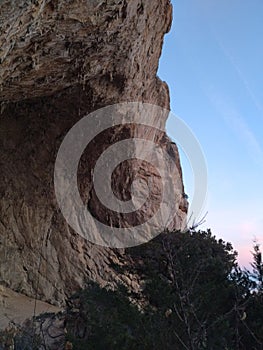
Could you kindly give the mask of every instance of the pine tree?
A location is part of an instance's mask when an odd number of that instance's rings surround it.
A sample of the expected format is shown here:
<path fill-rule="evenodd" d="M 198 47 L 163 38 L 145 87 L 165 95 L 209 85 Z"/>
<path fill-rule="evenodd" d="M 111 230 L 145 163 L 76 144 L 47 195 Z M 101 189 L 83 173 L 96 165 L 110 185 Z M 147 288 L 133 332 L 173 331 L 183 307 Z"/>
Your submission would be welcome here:
<path fill-rule="evenodd" d="M 257 285 L 256 289 L 258 293 L 262 293 L 263 291 L 263 268 L 262 253 L 260 249 L 260 244 L 255 241 L 254 240 L 254 244 L 253 248 L 254 252 L 252 253 L 253 255 L 253 263 L 251 263 L 252 269 L 253 267 L 252 274 L 251 273 L 252 277 L 256 282 L 256 286 Z"/>

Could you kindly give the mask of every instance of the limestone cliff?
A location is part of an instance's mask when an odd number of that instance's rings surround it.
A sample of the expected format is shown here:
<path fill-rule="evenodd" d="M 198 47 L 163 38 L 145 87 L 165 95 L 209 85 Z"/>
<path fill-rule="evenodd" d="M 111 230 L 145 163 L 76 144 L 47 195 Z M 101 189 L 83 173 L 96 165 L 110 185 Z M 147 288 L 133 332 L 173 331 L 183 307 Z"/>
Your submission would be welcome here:
<path fill-rule="evenodd" d="M 0 130 L 0 283 L 19 292 L 51 302 L 62 303 L 64 298 L 83 285 L 84 279 L 92 279 L 102 284 L 119 279 L 136 289 L 137 282 L 128 276 L 119 276 L 112 267 L 122 260 L 125 250 L 107 248 L 92 244 L 81 237 L 67 224 L 58 207 L 54 192 L 53 178 L 56 155 L 64 136 L 73 125 L 85 115 L 101 107 L 120 102 L 141 101 L 155 104 L 169 109 L 169 92 L 166 84 L 158 79 L 156 75 L 164 34 L 170 29 L 172 9 L 169 0 L 2 0 L 0 6 L 0 63 L 0 93 L 1 107 Z M 156 137 L 157 142 L 167 150 L 176 163 L 176 169 L 172 170 L 171 176 L 176 178 L 177 189 L 180 194 L 175 215 L 174 226 L 179 229 L 184 222 L 186 210 L 184 206 L 182 177 L 177 147 L 163 134 Z M 84 199 L 89 200 L 92 193 L 91 179 L 86 178 Z M 84 160 L 83 167 L 95 160 L 96 144 Z M 99 139 L 100 145 L 107 144 L 109 135 Z M 145 165 L 146 176 L 152 175 L 152 169 Z M 121 170 L 118 177 L 115 187 L 121 184 Z M 94 205 L 97 217 L 104 216 Z M 132 127 L 124 132 L 132 135 Z M 80 166 L 80 179 L 83 172 Z"/>

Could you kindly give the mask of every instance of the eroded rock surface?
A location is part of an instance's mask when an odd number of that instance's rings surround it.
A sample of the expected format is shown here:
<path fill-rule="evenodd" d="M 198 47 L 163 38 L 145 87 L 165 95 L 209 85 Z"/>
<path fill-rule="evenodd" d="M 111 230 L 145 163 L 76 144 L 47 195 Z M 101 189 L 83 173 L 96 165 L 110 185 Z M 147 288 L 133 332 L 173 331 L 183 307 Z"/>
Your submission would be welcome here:
<path fill-rule="evenodd" d="M 20 324 L 26 320 L 40 314 L 47 313 L 57 313 L 61 310 L 59 308 L 46 303 L 17 293 L 11 290 L 0 285 L 0 329 L 3 329 L 11 325 Z"/>
<path fill-rule="evenodd" d="M 3 0 L 0 5 L 0 55 L 1 59 L 0 82 L 1 115 L 0 122 L 0 164 L 1 168 L 0 197 L 0 282 L 16 291 L 54 303 L 62 304 L 65 298 L 81 287 L 86 279 L 94 280 L 102 285 L 120 280 L 135 289 L 137 281 L 118 275 L 113 266 L 121 263 L 125 250 L 105 248 L 88 242 L 72 230 L 63 217 L 58 207 L 54 193 L 53 175 L 56 156 L 62 140 L 71 127 L 85 115 L 99 108 L 118 102 L 139 101 L 152 103 L 169 109 L 169 94 L 167 85 L 156 77 L 164 35 L 169 29 L 171 22 L 171 6 L 169 0 L 121 0 L 93 1 Z M 179 195 L 175 198 L 177 207 L 173 227 L 179 229 L 184 225 L 187 208 L 184 203 L 182 177 L 178 152 L 167 136 L 154 133 L 150 136 L 170 154 L 176 165 L 169 175 L 176 178 L 176 185 Z M 85 167 L 96 160 L 96 143 L 83 159 L 79 171 L 84 200 L 90 201 L 93 193 L 92 180 L 85 176 Z M 120 168 L 116 173 L 115 189 L 121 187 L 125 170 Z M 157 176 L 149 166 L 142 165 L 141 177 Z M 104 213 L 94 203 L 89 205 L 95 216 L 103 218 Z M 113 132 L 112 140 L 125 132 L 132 136 L 132 127 Z M 109 144 L 109 135 L 103 135 L 99 144 Z M 138 165 L 130 163 L 129 169 L 135 172 Z M 165 117 L 160 124 L 165 125 Z"/>

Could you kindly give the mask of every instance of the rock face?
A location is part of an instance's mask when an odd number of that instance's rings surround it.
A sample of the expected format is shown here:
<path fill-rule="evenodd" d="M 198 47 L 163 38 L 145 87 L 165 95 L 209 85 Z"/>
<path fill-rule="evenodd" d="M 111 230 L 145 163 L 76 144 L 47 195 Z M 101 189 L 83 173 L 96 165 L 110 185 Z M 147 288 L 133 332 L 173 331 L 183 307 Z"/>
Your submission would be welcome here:
<path fill-rule="evenodd" d="M 54 303 L 63 303 L 64 299 L 82 285 L 87 278 L 102 284 L 120 279 L 136 289 L 136 281 L 117 274 L 112 266 L 121 262 L 126 250 L 107 248 L 90 243 L 73 231 L 61 214 L 55 197 L 53 179 L 56 156 L 62 140 L 71 127 L 84 116 L 97 109 L 114 103 L 136 101 L 151 103 L 169 109 L 169 94 L 167 85 L 156 77 L 164 34 L 170 29 L 172 9 L 169 0 L 144 1 L 140 0 L 61 0 L 57 1 L 41 0 L 5 0 L 0 3 L 1 41 L 0 97 L 1 105 L 0 132 L 0 165 L 1 169 L 0 192 L 0 282 L 19 292 Z M 109 144 L 109 139 L 114 140 L 125 133 L 131 138 L 135 134 L 131 125 L 101 137 L 83 158 L 79 168 L 80 192 L 94 215 L 103 220 L 104 211 L 99 210 L 92 200 L 93 193 L 92 178 L 85 175 L 85 168 L 95 160 L 98 147 Z M 179 229 L 184 225 L 187 208 L 184 203 L 182 177 L 178 151 L 165 134 L 154 133 L 150 136 L 168 152 L 176 165 L 169 176 L 176 178 L 176 189 L 179 194 L 175 199 L 177 208 L 172 226 Z M 126 173 L 138 172 L 138 168 L 142 169 L 141 177 L 157 176 L 149 165 L 131 163 L 116 171 L 113 187 L 120 188 Z M 156 115 L 156 123 L 165 124 L 165 116 L 160 122 Z"/>
<path fill-rule="evenodd" d="M 44 313 L 57 313 L 62 310 L 57 307 L 38 300 L 35 305 L 35 300 L 23 295 L 21 295 L 5 287 L 1 286 L 0 289 L 0 330 L 9 326 L 10 320 L 17 324 L 22 324 L 26 320 L 30 318 L 35 314 L 36 315 Z"/>

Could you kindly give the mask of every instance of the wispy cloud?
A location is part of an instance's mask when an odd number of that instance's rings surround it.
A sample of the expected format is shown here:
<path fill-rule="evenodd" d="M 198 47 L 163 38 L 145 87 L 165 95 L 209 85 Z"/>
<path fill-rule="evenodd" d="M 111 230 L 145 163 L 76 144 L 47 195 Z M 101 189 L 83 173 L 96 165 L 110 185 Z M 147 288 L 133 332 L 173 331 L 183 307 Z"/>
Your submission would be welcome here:
<path fill-rule="evenodd" d="M 231 128 L 243 141 L 250 153 L 250 155 L 254 162 L 263 167 L 263 150 L 260 143 L 255 135 L 252 130 L 246 122 L 242 115 L 229 99 L 220 92 L 216 91 L 215 87 L 210 85 L 205 88 L 207 95 L 211 102 L 220 113 L 226 122 Z"/>
<path fill-rule="evenodd" d="M 255 105 L 259 111 L 263 112 L 263 107 L 261 103 L 259 101 L 251 87 L 247 79 L 241 69 L 235 58 L 225 46 L 219 38 L 215 34 L 215 38 L 219 46 L 226 58 L 227 58 L 234 68 L 245 88 L 248 94 L 251 98 Z"/>
<path fill-rule="evenodd" d="M 211 11 L 207 12 L 208 4 L 203 3 L 201 2 L 203 10 L 203 14 L 204 13 L 208 14 L 205 16 L 206 22 L 206 23 L 215 42 L 217 43 L 218 47 L 224 56 L 232 66 L 237 74 L 248 94 L 258 110 L 263 113 L 263 105 L 259 100 L 251 87 L 251 85 L 240 67 L 240 66 L 237 61 L 233 54 L 230 50 L 225 44 L 220 37 L 218 30 L 214 24 L 215 23 L 211 21 L 212 16 L 211 15 Z"/>
<path fill-rule="evenodd" d="M 245 121 L 236 111 L 229 113 L 227 113 L 227 120 L 230 125 L 244 141 L 250 151 L 250 153 L 255 162 L 260 165 L 263 166 L 263 151 L 260 144 L 255 135 Z"/>

